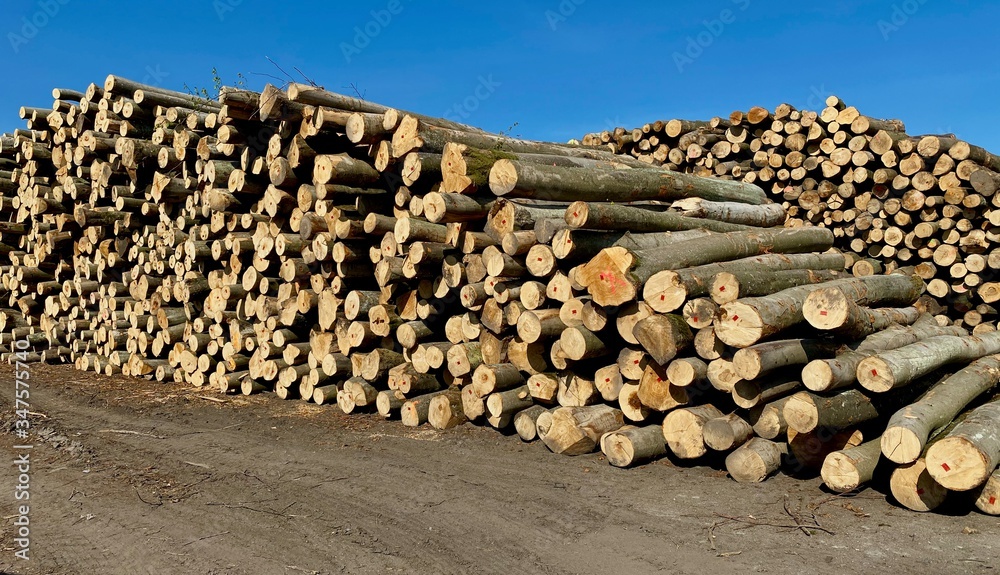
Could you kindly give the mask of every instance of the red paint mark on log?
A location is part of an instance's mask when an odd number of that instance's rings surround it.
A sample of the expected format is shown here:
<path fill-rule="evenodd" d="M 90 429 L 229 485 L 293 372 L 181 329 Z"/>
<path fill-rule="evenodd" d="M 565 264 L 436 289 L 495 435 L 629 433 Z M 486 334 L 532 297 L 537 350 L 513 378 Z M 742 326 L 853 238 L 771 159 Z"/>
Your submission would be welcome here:
<path fill-rule="evenodd" d="M 942 463 L 941 465 L 945 472 L 949 472 L 950 470 L 950 466 L 946 463 Z"/>
<path fill-rule="evenodd" d="M 739 320 L 739 316 L 738 315 L 734 315 L 732 318 L 732 321 L 737 321 Z"/>
<path fill-rule="evenodd" d="M 997 500 L 995 496 L 991 496 L 989 499 L 989 504 L 991 505 L 995 505 Z"/>
<path fill-rule="evenodd" d="M 572 310 L 572 314 L 576 315 L 577 314 L 577 310 Z"/>
<path fill-rule="evenodd" d="M 720 292 L 724 292 L 725 290 L 725 286 L 720 286 L 719 290 Z"/>
<path fill-rule="evenodd" d="M 925 492 L 924 489 L 920 488 L 919 487 L 916 491 L 916 492 L 918 496 L 922 496 L 924 493 Z"/>
<path fill-rule="evenodd" d="M 827 316 L 828 314 L 829 313 L 825 310 L 821 311 L 820 310 L 820 315 L 823 316 Z"/>
<path fill-rule="evenodd" d="M 698 318 L 697 316 L 693 316 L 692 319 L 693 322 L 698 322 Z"/>

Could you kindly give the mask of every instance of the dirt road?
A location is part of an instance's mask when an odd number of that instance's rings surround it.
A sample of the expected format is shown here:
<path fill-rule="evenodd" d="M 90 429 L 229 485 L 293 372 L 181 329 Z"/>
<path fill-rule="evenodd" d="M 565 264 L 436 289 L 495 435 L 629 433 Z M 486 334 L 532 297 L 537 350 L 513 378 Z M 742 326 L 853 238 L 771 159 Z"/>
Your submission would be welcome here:
<path fill-rule="evenodd" d="M 225 397 L 176 385 L 82 373 L 66 367 L 35 366 L 31 373 L 32 437 L 30 562 L 14 558 L 14 466 L 5 465 L 0 503 L 2 517 L 0 572 L 41 574 L 110 574 L 546 573 L 844 573 L 890 569 L 894 573 L 994 573 L 1000 570 L 1000 519 L 972 513 L 952 516 L 914 514 L 888 505 L 884 495 L 870 490 L 848 498 L 823 493 L 818 480 L 798 480 L 780 476 L 760 485 L 739 485 L 711 467 L 683 467 L 666 460 L 632 470 L 612 469 L 598 454 L 573 458 L 554 455 L 543 447 L 469 425 L 450 431 L 412 430 L 370 415 L 344 416 L 339 410 L 265 396 Z M 6 459 L 13 460 L 13 374 L 3 365 L 0 404 L 1 441 Z M 815 518 L 825 531 L 785 527 Z"/>

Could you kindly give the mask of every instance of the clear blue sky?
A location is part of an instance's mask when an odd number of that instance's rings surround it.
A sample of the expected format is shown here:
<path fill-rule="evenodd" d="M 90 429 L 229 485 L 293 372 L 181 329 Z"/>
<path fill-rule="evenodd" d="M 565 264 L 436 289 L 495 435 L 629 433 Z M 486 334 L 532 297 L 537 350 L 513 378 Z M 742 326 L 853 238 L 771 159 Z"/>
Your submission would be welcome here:
<path fill-rule="evenodd" d="M 758 104 L 770 108 L 784 101 L 801 108 L 820 109 L 824 97 L 833 92 L 869 116 L 901 118 L 913 134 L 951 132 L 1000 154 L 997 102 L 1000 91 L 1000 2 L 924 0 L 814 2 L 750 0 L 714 0 L 699 2 L 603 2 L 596 0 L 474 2 L 397 0 L 353 1 L 176 0 L 172 1 L 3 0 L 0 15 L 3 86 L 0 90 L 0 132 L 22 126 L 16 114 L 19 105 L 50 105 L 53 86 L 80 89 L 113 73 L 176 89 L 212 86 L 212 67 L 231 83 L 243 72 L 254 89 L 271 80 L 262 74 L 283 76 L 265 57 L 269 57 L 295 76 L 295 67 L 326 88 L 350 93 L 352 83 L 370 100 L 431 115 L 446 115 L 495 131 L 503 130 L 529 138 L 561 141 L 621 124 L 631 128 L 660 118 L 706 119 Z"/>

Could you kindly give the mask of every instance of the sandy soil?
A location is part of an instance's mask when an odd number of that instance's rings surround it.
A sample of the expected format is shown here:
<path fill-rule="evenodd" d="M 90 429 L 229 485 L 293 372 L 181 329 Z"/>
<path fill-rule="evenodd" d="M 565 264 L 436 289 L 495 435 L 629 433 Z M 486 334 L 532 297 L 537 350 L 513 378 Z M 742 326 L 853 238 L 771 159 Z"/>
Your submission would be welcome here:
<path fill-rule="evenodd" d="M 0 572 L 40 574 L 110 574 L 547 573 L 847 573 L 891 569 L 893 573 L 993 573 L 1000 569 L 1000 519 L 976 514 L 916 514 L 892 506 L 884 494 L 869 490 L 846 498 L 822 491 L 819 480 L 778 476 L 760 485 L 738 485 L 717 468 L 684 466 L 665 460 L 631 470 L 613 469 L 597 454 L 573 458 L 554 455 L 542 446 L 469 425 L 447 432 L 407 428 L 371 415 L 344 416 L 338 409 L 262 396 L 223 397 L 209 391 L 75 371 L 67 367 L 32 366 L 32 377 L 31 561 L 14 558 L 14 466 L 5 464 L 0 502 Z M 13 374 L 5 365 L 0 380 L 0 442 L 7 460 L 13 459 Z M 795 529 L 796 522 L 820 527 Z"/>

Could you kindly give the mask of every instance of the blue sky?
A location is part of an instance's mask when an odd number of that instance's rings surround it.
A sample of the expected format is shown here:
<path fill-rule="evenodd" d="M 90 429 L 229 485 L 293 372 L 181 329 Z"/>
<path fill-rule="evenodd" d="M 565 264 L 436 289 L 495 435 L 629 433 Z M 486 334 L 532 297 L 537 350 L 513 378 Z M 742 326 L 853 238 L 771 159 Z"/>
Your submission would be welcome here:
<path fill-rule="evenodd" d="M 780 2 L 761 0 L 715 0 L 699 2 L 601 2 L 597 0 L 510 0 L 502 3 L 404 0 L 263 2 L 259 0 L 95 1 L 77 0 L 4 0 L 0 9 L 0 65 L 5 83 L 0 92 L 0 132 L 22 126 L 16 112 L 21 105 L 50 106 L 52 87 L 82 89 L 112 73 L 176 89 L 212 86 L 212 67 L 230 84 L 242 72 L 251 88 L 288 80 L 267 58 L 300 80 L 294 68 L 330 90 L 352 92 L 352 84 L 368 99 L 399 108 L 452 117 L 487 129 L 556 142 L 619 125 L 631 128 L 660 118 L 706 119 L 758 104 L 769 108 L 786 101 L 800 108 L 819 109 L 825 96 L 833 92 L 869 116 L 902 118 L 911 134 L 950 132 L 1000 154 L 996 100 L 1000 89 L 999 2 L 924 0 L 812 2 Z"/>

